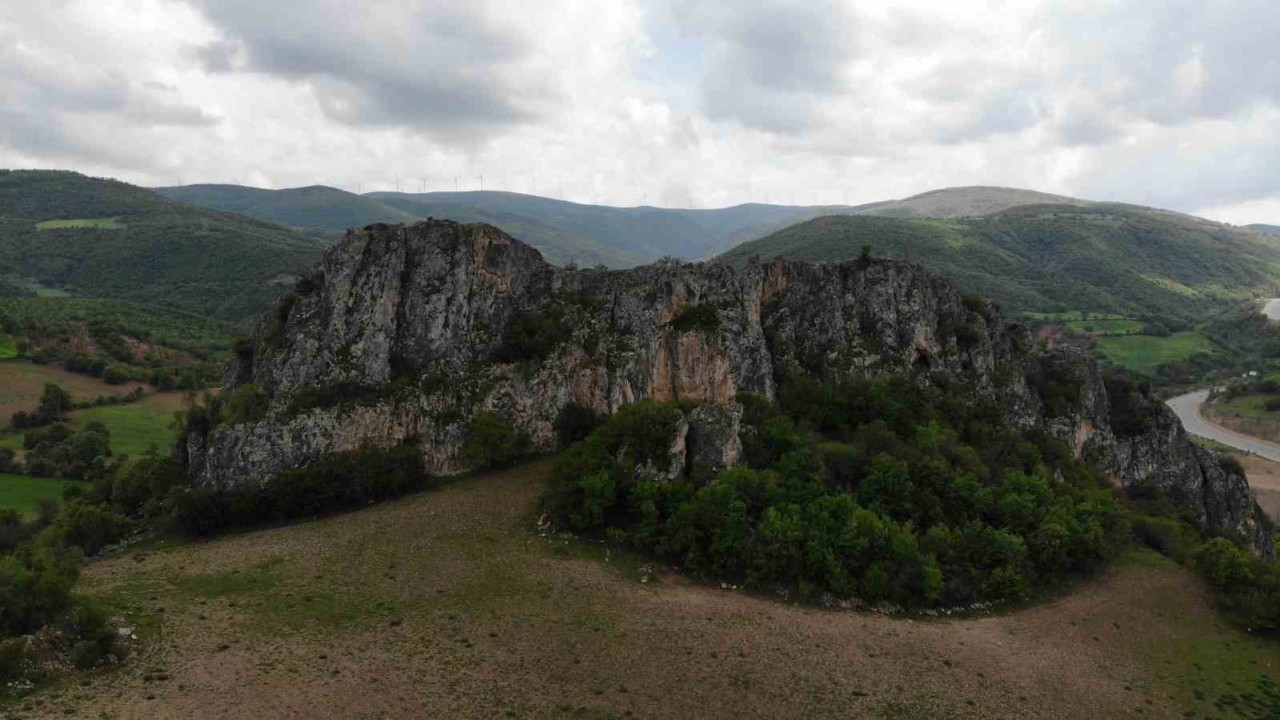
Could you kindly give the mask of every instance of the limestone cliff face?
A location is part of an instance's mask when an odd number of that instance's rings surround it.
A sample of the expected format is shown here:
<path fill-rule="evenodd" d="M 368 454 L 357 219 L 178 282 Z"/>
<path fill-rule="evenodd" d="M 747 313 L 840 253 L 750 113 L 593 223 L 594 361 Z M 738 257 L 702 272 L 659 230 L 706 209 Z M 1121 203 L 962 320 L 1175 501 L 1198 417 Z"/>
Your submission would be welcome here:
<path fill-rule="evenodd" d="M 462 470 L 460 454 L 469 421 L 484 409 L 499 413 L 527 432 L 538 450 L 554 450 L 553 421 L 571 401 L 606 414 L 640 398 L 687 399 L 730 405 L 741 391 L 773 396 L 777 379 L 800 373 L 830 379 L 922 370 L 961 376 L 1002 402 L 1012 423 L 1045 428 L 1127 485 L 1150 483 L 1175 488 L 1209 530 L 1253 539 L 1258 547 L 1271 547 L 1241 474 L 1191 445 L 1180 429 L 1157 423 L 1119 439 L 1112 430 L 1107 394 L 1092 358 L 1076 349 L 1036 347 L 1022 326 L 1002 320 L 993 306 L 961 295 L 948 283 L 904 262 L 876 260 L 824 265 L 777 261 L 736 271 L 724 265 L 664 263 L 622 271 L 553 268 L 534 250 L 490 226 L 431 221 L 406 226 L 375 225 L 350 233 L 257 327 L 251 346 L 237 355 L 226 390 L 252 384 L 270 398 L 266 417 L 191 437 L 185 457 L 195 483 L 219 487 L 266 481 L 282 470 L 367 444 L 387 446 L 417 438 L 429 470 L 443 474 Z M 719 421 L 693 416 L 681 441 L 686 462 L 713 469 L 736 459 L 736 413 Z"/>

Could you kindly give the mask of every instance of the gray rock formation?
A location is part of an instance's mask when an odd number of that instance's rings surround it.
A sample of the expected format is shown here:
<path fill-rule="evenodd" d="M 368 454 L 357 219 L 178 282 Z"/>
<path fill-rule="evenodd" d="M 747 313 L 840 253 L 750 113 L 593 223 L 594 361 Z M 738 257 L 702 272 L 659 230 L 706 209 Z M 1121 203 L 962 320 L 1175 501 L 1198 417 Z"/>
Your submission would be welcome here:
<path fill-rule="evenodd" d="M 197 484 L 221 487 L 265 481 L 284 469 L 369 444 L 387 447 L 415 437 L 430 472 L 457 473 L 468 422 L 483 409 L 499 413 L 528 434 L 536 450 L 555 450 L 554 420 L 570 402 L 607 414 L 641 398 L 700 400 L 708 405 L 688 413 L 671 454 L 684 470 L 704 476 L 739 460 L 738 410 L 728 406 L 743 391 L 773 396 L 776 379 L 799 373 L 832 380 L 922 370 L 960 376 L 1007 407 L 1010 422 L 1046 429 L 1128 486 L 1155 484 L 1188 506 L 1210 532 L 1246 538 L 1269 553 L 1271 540 L 1240 472 L 1191 444 L 1175 420 L 1155 414 L 1149 423 L 1119 436 L 1111 429 L 1109 398 L 1092 357 L 1077 349 L 1037 347 L 1021 325 L 1004 321 L 992 304 L 959 294 L 949 283 L 902 261 L 875 260 L 819 265 L 778 260 L 737 271 L 722 265 L 662 263 L 625 271 L 554 269 L 534 250 L 490 226 L 430 221 L 406 227 L 378 225 L 351 232 L 256 328 L 251 346 L 238 353 L 225 390 L 253 385 L 270 399 L 264 419 L 218 427 L 189 439 L 186 468 Z"/>

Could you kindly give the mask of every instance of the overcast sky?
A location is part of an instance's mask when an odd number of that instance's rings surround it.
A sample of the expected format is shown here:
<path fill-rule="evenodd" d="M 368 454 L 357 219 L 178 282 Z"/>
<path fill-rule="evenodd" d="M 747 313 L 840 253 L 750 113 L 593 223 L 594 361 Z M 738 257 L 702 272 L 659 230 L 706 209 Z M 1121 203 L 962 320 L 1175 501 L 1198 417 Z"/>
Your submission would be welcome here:
<path fill-rule="evenodd" d="M 1109 2 L 802 0 L 389 0 L 372 4 L 338 0 L 6 0 L 0 18 L 0 167 L 60 167 L 152 185 L 229 181 L 274 188 L 322 183 L 350 189 L 440 190 L 501 189 L 617 205 L 722 206 L 749 200 L 806 204 L 874 201 L 957 184 L 1004 185 L 1168 207 L 1236 223 L 1280 221 L 1280 14 L 1271 0 L 1113 0 Z"/>

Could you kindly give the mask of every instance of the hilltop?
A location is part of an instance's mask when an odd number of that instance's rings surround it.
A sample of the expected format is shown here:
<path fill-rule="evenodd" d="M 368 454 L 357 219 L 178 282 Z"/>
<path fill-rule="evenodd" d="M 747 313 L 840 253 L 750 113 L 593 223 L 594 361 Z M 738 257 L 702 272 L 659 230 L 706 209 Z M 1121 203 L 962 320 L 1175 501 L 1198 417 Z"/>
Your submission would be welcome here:
<path fill-rule="evenodd" d="M 120 299 L 162 305 L 224 320 L 243 321 L 257 315 L 302 272 L 318 259 L 323 246 L 301 233 L 269 223 L 172 201 L 144 188 L 64 171 L 0 171 L 0 262 L 7 285 L 57 291 L 79 297 Z"/>
<path fill-rule="evenodd" d="M 777 257 L 832 263 L 857 257 L 867 245 L 873 256 L 906 257 L 953 280 L 964 290 L 994 297 L 1014 311 L 1056 312 L 1074 310 L 1114 313 L 1181 323 L 1198 323 L 1206 314 L 1242 301 L 1273 294 L 1280 286 L 1280 247 L 1256 234 L 1185 215 L 1128 205 L 1097 203 L 1086 205 L 1033 205 L 1004 210 L 982 218 L 924 219 L 871 216 L 835 216 L 813 219 L 737 247 L 718 259 L 740 267 L 755 255 L 765 260 Z"/>
<path fill-rule="evenodd" d="M 1070 205 L 1084 207 L 1093 203 L 1075 198 L 1022 189 L 984 186 L 965 186 L 930 191 L 903 199 L 874 203 L 856 209 L 856 213 L 889 217 L 910 218 L 933 218 L 944 219 L 991 216 L 1013 208 L 1031 205 Z"/>

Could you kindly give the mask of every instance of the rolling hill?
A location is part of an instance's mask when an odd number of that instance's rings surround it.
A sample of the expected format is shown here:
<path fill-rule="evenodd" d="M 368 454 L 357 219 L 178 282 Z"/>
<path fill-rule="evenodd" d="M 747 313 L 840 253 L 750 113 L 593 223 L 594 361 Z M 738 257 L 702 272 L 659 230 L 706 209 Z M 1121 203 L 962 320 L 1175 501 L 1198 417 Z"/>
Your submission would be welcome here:
<path fill-rule="evenodd" d="M 764 259 L 783 257 L 825 262 L 856 258 L 865 244 L 877 256 L 906 257 L 957 282 L 964 290 L 995 297 L 1013 310 L 1051 312 L 1080 309 L 1191 324 L 1203 319 L 1204 313 L 1280 290 L 1280 245 L 1262 236 L 1190 216 L 1128 205 L 1092 203 L 1021 206 L 981 218 L 945 219 L 911 219 L 873 215 L 831 216 L 811 220 L 737 247 L 719 258 L 726 263 L 742 264 L 754 255 Z"/>
<path fill-rule="evenodd" d="M 1265 224 L 1253 224 L 1244 226 L 1246 229 L 1266 235 L 1276 237 L 1280 237 L 1280 226 Z"/>
<path fill-rule="evenodd" d="M 557 264 L 576 262 L 587 265 L 604 264 L 615 268 L 640 264 L 640 258 L 620 249 L 608 247 L 595 240 L 517 212 L 510 212 L 483 202 L 483 198 L 462 202 L 391 193 L 388 199 L 369 194 L 364 196 L 325 186 L 270 190 L 232 185 L 191 185 L 178 187 L 157 188 L 156 192 L 168 198 L 212 209 L 238 213 L 254 218 L 296 228 L 324 242 L 336 242 L 347 229 L 378 223 L 410 223 L 430 217 L 441 217 L 463 222 L 485 222 L 497 225 L 524 239 Z"/>
<path fill-rule="evenodd" d="M 421 193 L 374 192 L 358 195 L 322 185 L 275 191 L 231 185 L 193 185 L 156 189 L 163 196 L 208 208 L 239 213 L 258 219 L 294 227 L 327 241 L 336 241 L 343 230 L 377 222 L 400 223 L 433 217 L 493 224 L 539 249 L 552 263 L 630 267 L 668 256 L 695 259 L 707 257 L 798 223 L 821 216 L 861 214 L 905 218 L 953 218 L 986 216 L 1017 207 L 1036 204 L 1090 205 L 1086 201 L 1027 190 L 990 187 L 965 187 L 936 190 L 907 198 L 853 206 L 789 206 L 752 203 L 717 209 L 595 206 L 509 192 L 443 192 Z"/>
<path fill-rule="evenodd" d="M 709 210 L 594 206 L 508 192 L 439 192 L 422 194 L 377 192 L 360 195 L 320 186 L 282 190 L 266 190 L 229 185 L 196 185 L 158 188 L 156 192 L 171 199 L 291 226 L 332 242 L 346 229 L 378 222 L 403 223 L 432 217 L 493 224 L 540 250 L 553 263 L 629 267 L 669 256 L 699 259 L 812 215 L 816 208 L 752 204 Z M 852 211 L 852 208 L 822 208 L 823 214 Z"/>
<path fill-rule="evenodd" d="M 292 285 L 294 277 L 317 262 L 324 246 L 296 231 L 245 217 L 176 202 L 139 187 L 64 171 L 0 171 L 0 267 L 8 285 L 55 288 L 78 297 L 121 299 L 162 305 L 228 321 L 245 321 L 261 313 L 275 296 Z"/>
<path fill-rule="evenodd" d="M 982 186 L 968 186 L 934 190 L 903 199 L 869 204 L 855 209 L 856 213 L 898 218 L 930 218 L 947 219 L 990 216 L 1013 208 L 1031 205 L 1071 205 L 1084 207 L 1093 204 L 1084 200 L 1023 189 Z"/>

